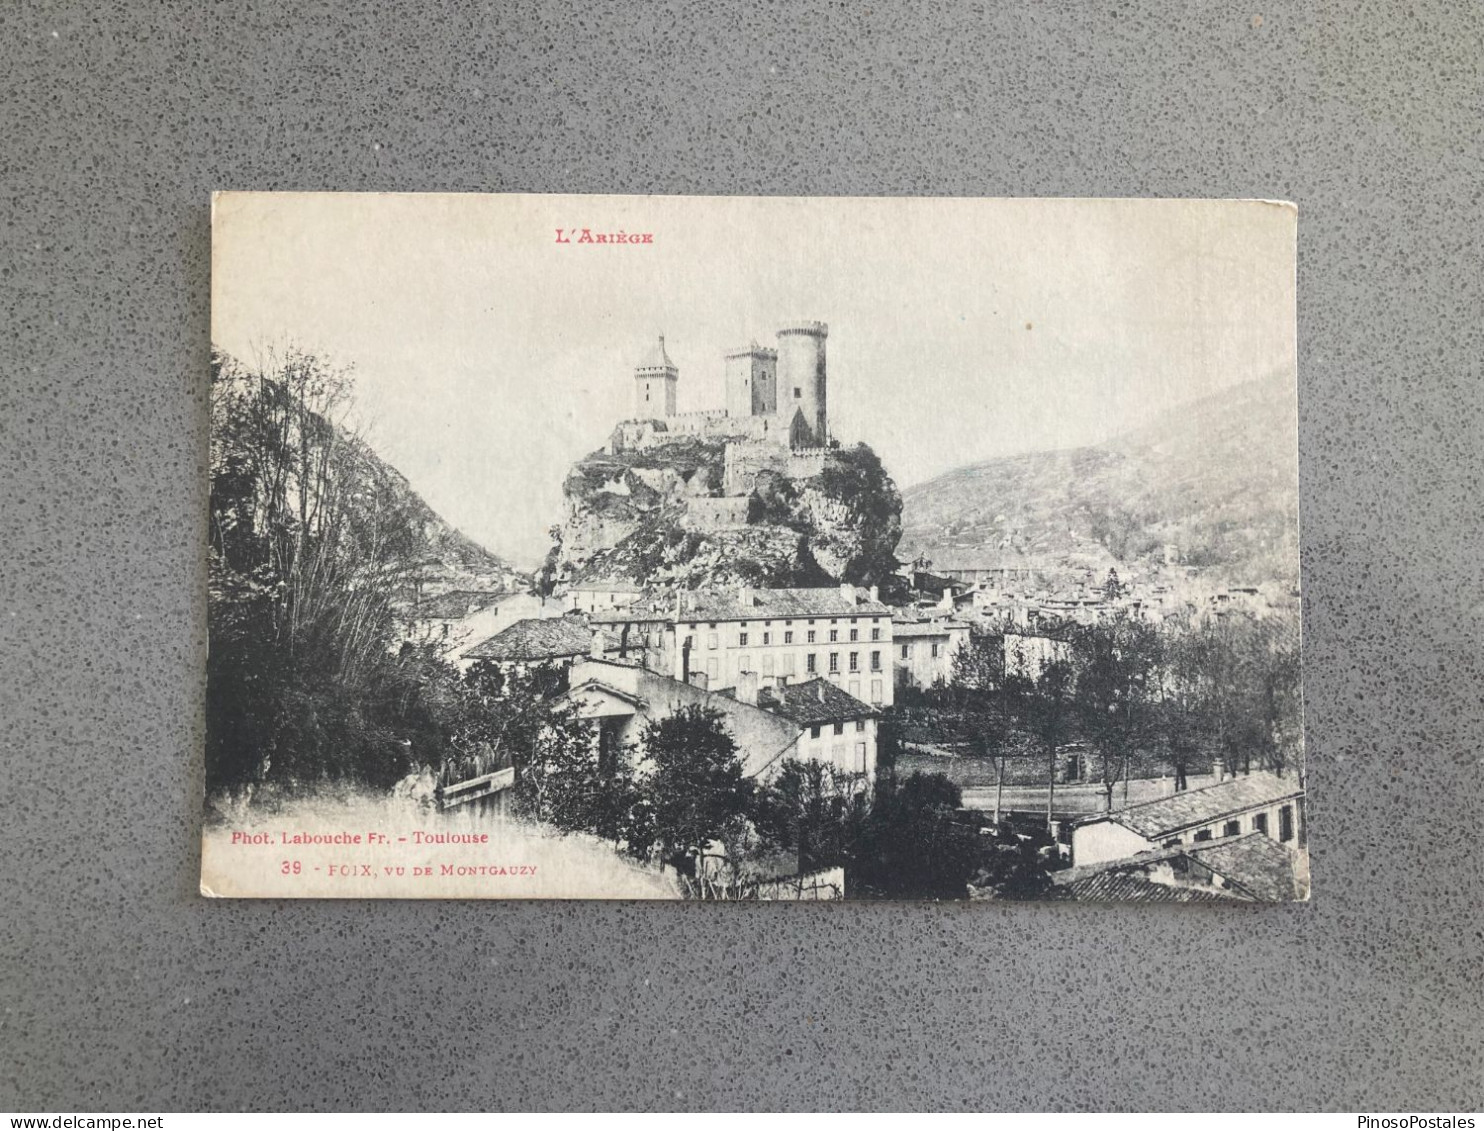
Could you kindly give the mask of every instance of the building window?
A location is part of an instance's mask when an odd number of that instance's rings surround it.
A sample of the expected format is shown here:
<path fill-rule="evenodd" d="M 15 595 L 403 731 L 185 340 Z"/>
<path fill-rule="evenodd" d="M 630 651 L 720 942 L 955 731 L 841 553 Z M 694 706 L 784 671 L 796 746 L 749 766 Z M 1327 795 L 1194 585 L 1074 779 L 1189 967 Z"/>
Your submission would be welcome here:
<path fill-rule="evenodd" d="M 852 672 L 859 672 L 859 652 L 849 652 L 849 670 Z"/>
<path fill-rule="evenodd" d="M 939 644 L 936 640 L 931 643 L 930 654 L 932 658 L 938 658 L 939 654 Z"/>
<path fill-rule="evenodd" d="M 871 640 L 874 642 L 881 640 L 881 629 L 877 627 L 871 629 Z"/>
<path fill-rule="evenodd" d="M 836 674 L 839 670 L 839 655 L 836 651 L 829 654 L 829 671 Z"/>
<path fill-rule="evenodd" d="M 811 653 L 806 655 L 806 672 L 811 674 L 817 672 L 817 654 Z"/>
<path fill-rule="evenodd" d="M 876 679 L 871 681 L 871 701 L 873 705 L 880 705 L 882 702 L 882 680 Z"/>
<path fill-rule="evenodd" d="M 1193 838 L 1195 842 L 1203 842 L 1212 840 L 1212 832 L 1210 828 L 1205 828 L 1196 832 Z"/>
<path fill-rule="evenodd" d="M 816 632 L 813 630 L 808 630 L 806 634 L 806 643 L 812 644 L 816 642 Z"/>
<path fill-rule="evenodd" d="M 859 638 L 859 633 L 858 629 L 851 629 L 849 632 L 849 638 L 850 642 L 857 642 Z"/>
<path fill-rule="evenodd" d="M 820 739 L 821 729 L 820 725 L 815 725 L 810 728 L 810 735 L 811 739 Z"/>
<path fill-rule="evenodd" d="M 1268 814 L 1264 812 L 1255 814 L 1252 819 L 1253 830 L 1264 834 L 1268 834 Z"/>
<path fill-rule="evenodd" d="M 857 719 L 855 722 L 855 730 L 858 732 L 864 732 L 865 728 L 865 719 Z"/>
<path fill-rule="evenodd" d="M 901 657 L 904 661 L 909 658 L 909 645 L 904 643 L 901 647 Z"/>
<path fill-rule="evenodd" d="M 749 642 L 749 633 L 745 632 L 740 632 L 739 634 L 738 643 L 739 647 L 747 646 Z"/>
<path fill-rule="evenodd" d="M 739 673 L 744 672 L 750 672 L 752 669 L 750 665 L 750 656 L 745 653 L 739 655 L 738 660 L 738 669 Z"/>
<path fill-rule="evenodd" d="M 708 679 L 708 684 L 719 679 L 719 660 L 714 657 L 709 657 L 706 662 L 706 672 Z"/>
<path fill-rule="evenodd" d="M 1279 811 L 1279 842 L 1286 842 L 1294 839 L 1294 822 L 1292 806 L 1283 806 Z"/>
<path fill-rule="evenodd" d="M 762 643 L 766 646 L 771 644 L 771 632 L 765 631 L 762 635 Z"/>
<path fill-rule="evenodd" d="M 1222 833 L 1223 837 L 1230 837 L 1240 835 L 1240 824 L 1239 820 L 1231 820 L 1224 824 Z"/>
<path fill-rule="evenodd" d="M 785 653 L 781 658 L 781 662 L 779 674 L 787 676 L 791 676 L 795 674 L 796 658 L 794 654 L 790 653 Z"/>
<path fill-rule="evenodd" d="M 708 635 L 708 649 L 717 649 L 719 642 L 717 632 L 710 632 Z"/>
<path fill-rule="evenodd" d="M 784 636 L 784 644 L 792 644 L 794 641 L 794 633 L 791 631 L 785 631 Z"/>
<path fill-rule="evenodd" d="M 876 650 L 871 652 L 871 671 L 880 671 L 882 667 L 881 651 Z"/>
<path fill-rule="evenodd" d="M 844 726 L 843 722 L 835 722 L 833 725 L 833 733 L 836 735 L 842 735 L 844 732 Z"/>
<path fill-rule="evenodd" d="M 801 387 L 794 387 L 794 399 L 801 399 Z"/>

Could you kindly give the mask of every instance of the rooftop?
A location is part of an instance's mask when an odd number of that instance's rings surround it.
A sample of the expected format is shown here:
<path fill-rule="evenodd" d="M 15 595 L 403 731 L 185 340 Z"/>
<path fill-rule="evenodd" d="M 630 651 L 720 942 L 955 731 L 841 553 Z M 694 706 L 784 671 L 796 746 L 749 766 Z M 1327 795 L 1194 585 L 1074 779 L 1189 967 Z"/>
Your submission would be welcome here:
<path fill-rule="evenodd" d="M 1124 858 L 1075 867 L 1053 874 L 1052 883 L 1070 889 L 1074 898 L 1096 900 L 1159 898 L 1154 896 L 1118 895 L 1120 883 L 1140 883 L 1181 892 L 1186 888 L 1160 884 L 1147 878 L 1144 869 L 1180 856 L 1190 858 L 1233 886 L 1225 890 L 1208 889 L 1210 899 L 1249 899 L 1265 902 L 1282 902 L 1299 898 L 1300 892 L 1295 879 L 1293 857 L 1287 849 L 1260 831 L 1205 842 L 1155 849 Z"/>
<path fill-rule="evenodd" d="M 758 706 L 790 721 L 801 727 L 808 727 L 830 722 L 870 717 L 878 713 L 875 709 L 822 677 L 801 683 L 761 689 L 758 696 Z"/>
<path fill-rule="evenodd" d="M 592 631 L 584 620 L 573 616 L 548 619 L 524 619 L 514 623 L 495 635 L 465 652 L 464 658 L 472 660 L 483 659 L 511 662 L 521 661 L 530 662 L 563 658 L 587 654 L 592 646 Z"/>
<path fill-rule="evenodd" d="M 655 344 L 650 347 L 641 358 L 636 368 L 641 370 L 648 369 L 676 369 L 675 365 L 666 352 L 663 336 L 659 336 Z"/>
<path fill-rule="evenodd" d="M 487 607 L 508 594 L 468 590 L 455 590 L 420 599 L 413 605 L 412 614 L 419 619 L 460 619 L 476 611 Z"/>
<path fill-rule="evenodd" d="M 946 618 L 902 621 L 894 619 L 892 634 L 894 639 L 913 637 L 945 636 L 952 630 L 968 630 L 971 626 L 964 621 Z"/>
<path fill-rule="evenodd" d="M 1296 776 L 1281 777 L 1269 772 L 1259 771 L 1198 789 L 1181 792 L 1168 797 L 1131 806 L 1089 818 L 1087 823 L 1098 820 L 1113 820 L 1149 839 L 1216 821 L 1227 816 L 1300 795 L 1303 791 Z"/>
<path fill-rule="evenodd" d="M 1252 832 L 1238 837 L 1188 846 L 1187 854 L 1223 877 L 1239 885 L 1256 900 L 1276 902 L 1290 901 L 1302 897 L 1294 873 L 1293 860 L 1290 851 L 1261 832 Z"/>
<path fill-rule="evenodd" d="M 1124 871 L 1109 870 L 1077 878 L 1060 886 L 1075 900 L 1093 902 L 1173 902 L 1225 903 L 1241 897 L 1231 893 L 1203 887 L 1167 885 L 1155 882 L 1140 875 Z"/>
<path fill-rule="evenodd" d="M 678 595 L 679 620 L 695 622 L 799 618 L 829 616 L 890 616 L 894 610 L 877 600 L 873 600 L 867 591 L 856 589 L 847 597 L 840 586 L 818 588 L 749 589 L 729 592 L 705 591 L 684 592 Z"/>

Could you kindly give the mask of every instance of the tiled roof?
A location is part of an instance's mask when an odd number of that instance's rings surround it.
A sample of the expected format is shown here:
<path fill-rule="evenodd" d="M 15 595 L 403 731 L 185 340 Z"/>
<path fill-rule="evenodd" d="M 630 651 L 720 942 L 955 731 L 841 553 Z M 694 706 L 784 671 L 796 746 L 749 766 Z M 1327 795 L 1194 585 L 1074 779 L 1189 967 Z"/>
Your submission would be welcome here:
<path fill-rule="evenodd" d="M 1113 893 L 1120 882 L 1111 877 L 1123 877 L 1160 887 L 1144 874 L 1149 867 L 1184 855 L 1234 886 L 1227 889 L 1210 889 L 1214 898 L 1282 902 L 1300 897 L 1294 870 L 1294 858 L 1289 850 L 1261 832 L 1250 833 L 1198 843 L 1149 850 L 1132 856 L 1070 868 L 1052 875 L 1052 884 L 1069 889 L 1077 899 L 1125 899 Z"/>
<path fill-rule="evenodd" d="M 680 620 L 692 622 L 852 616 L 890 616 L 893 610 L 879 601 L 872 601 L 866 591 L 856 590 L 853 598 L 845 596 L 839 587 L 809 588 L 751 589 L 745 595 L 738 591 L 690 591 L 679 594 Z"/>
<path fill-rule="evenodd" d="M 1212 823 L 1228 816 L 1300 795 L 1302 790 L 1295 776 L 1281 777 L 1268 772 L 1256 772 L 1199 789 L 1181 792 L 1168 797 L 1099 815 L 1089 821 L 1110 819 L 1150 839 L 1195 826 Z"/>
<path fill-rule="evenodd" d="M 413 606 L 413 614 L 420 619 L 460 619 L 497 601 L 506 594 L 465 590 L 455 590 L 422 599 Z"/>
<path fill-rule="evenodd" d="M 1209 888 L 1160 884 L 1135 873 L 1116 871 L 1105 871 L 1082 877 L 1062 886 L 1075 900 L 1094 902 L 1178 902 L 1223 903 L 1242 896 Z"/>
<path fill-rule="evenodd" d="M 940 620 L 906 621 L 893 621 L 892 635 L 894 639 L 909 637 L 946 636 L 950 630 L 962 630 L 967 631 L 970 627 L 967 623 L 956 620 Z"/>
<path fill-rule="evenodd" d="M 569 657 L 589 653 L 592 643 L 592 631 L 584 620 L 573 616 L 548 619 L 526 619 L 515 622 L 489 639 L 464 652 L 465 659 L 486 659 L 502 661 L 537 661 Z"/>
<path fill-rule="evenodd" d="M 879 713 L 873 708 L 822 677 L 801 683 L 759 690 L 758 706 L 793 722 L 800 727 L 820 725 L 824 723 L 868 717 Z"/>
<path fill-rule="evenodd" d="M 1188 846 L 1186 853 L 1222 877 L 1239 885 L 1256 900 L 1278 902 L 1296 899 L 1300 895 L 1294 872 L 1294 859 L 1288 849 L 1261 832 L 1252 832 L 1241 836 Z"/>

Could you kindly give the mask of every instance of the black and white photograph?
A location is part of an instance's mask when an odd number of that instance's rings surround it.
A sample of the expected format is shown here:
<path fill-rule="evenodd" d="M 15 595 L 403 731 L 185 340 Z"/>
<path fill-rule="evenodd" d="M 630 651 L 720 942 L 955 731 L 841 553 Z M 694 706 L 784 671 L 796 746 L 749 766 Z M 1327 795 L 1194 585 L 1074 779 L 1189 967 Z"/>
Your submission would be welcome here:
<path fill-rule="evenodd" d="M 206 792 L 201 888 L 205 896 L 1271 903 L 1309 898 L 1302 712 L 1295 330 L 1295 208 L 1277 201 L 445 195 L 219 192 L 213 206 Z"/>

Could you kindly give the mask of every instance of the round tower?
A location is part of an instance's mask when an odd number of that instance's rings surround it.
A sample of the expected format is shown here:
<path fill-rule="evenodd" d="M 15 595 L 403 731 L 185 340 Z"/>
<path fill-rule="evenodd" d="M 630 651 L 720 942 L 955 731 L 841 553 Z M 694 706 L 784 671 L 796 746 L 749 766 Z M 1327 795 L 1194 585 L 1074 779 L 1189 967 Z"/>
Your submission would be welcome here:
<path fill-rule="evenodd" d="M 678 369 L 670 359 L 665 349 L 664 339 L 662 335 L 641 359 L 635 370 L 635 407 L 634 418 L 639 420 L 660 419 L 674 416 L 676 412 L 676 391 L 678 379 Z"/>
<path fill-rule="evenodd" d="M 762 347 L 754 341 L 746 347 L 729 351 L 725 355 L 726 412 L 729 417 L 772 416 L 777 408 L 776 386 L 776 351 Z"/>
<path fill-rule="evenodd" d="M 777 331 L 776 405 L 778 413 L 787 422 L 792 422 L 796 410 L 802 411 L 805 423 L 813 434 L 810 441 L 815 445 L 824 446 L 828 439 L 826 355 L 827 325 L 821 322 L 803 321 L 784 326 Z"/>

